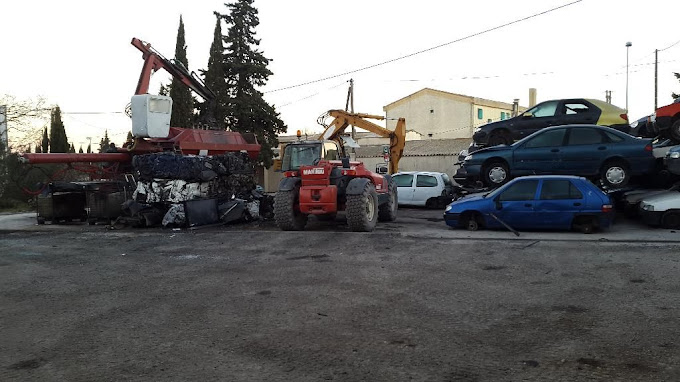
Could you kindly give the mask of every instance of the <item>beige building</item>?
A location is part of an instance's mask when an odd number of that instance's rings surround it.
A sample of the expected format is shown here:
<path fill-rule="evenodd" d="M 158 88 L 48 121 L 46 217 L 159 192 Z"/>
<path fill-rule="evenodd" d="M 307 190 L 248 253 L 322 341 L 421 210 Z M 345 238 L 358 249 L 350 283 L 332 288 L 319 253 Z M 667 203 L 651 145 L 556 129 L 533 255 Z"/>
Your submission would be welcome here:
<path fill-rule="evenodd" d="M 384 106 L 383 110 L 388 120 L 387 127 L 393 129 L 398 118 L 405 118 L 407 131 L 419 135 L 421 139 L 440 139 L 471 138 L 475 128 L 489 122 L 506 119 L 526 109 L 515 104 L 501 102 L 425 88 L 417 92 Z"/>

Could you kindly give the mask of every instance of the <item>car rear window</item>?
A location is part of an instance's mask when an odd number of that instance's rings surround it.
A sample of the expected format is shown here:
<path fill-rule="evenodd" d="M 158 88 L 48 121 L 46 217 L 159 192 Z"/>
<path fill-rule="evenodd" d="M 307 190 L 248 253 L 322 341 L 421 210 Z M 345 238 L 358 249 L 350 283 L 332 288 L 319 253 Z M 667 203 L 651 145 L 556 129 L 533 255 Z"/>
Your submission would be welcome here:
<path fill-rule="evenodd" d="M 540 200 L 550 200 L 573 199 L 582 199 L 583 196 L 579 189 L 569 180 L 544 180 L 543 183 L 540 195 Z"/>
<path fill-rule="evenodd" d="M 402 175 L 395 175 L 393 178 L 398 188 L 399 187 L 411 187 L 413 183 L 413 175 L 411 174 L 404 174 Z"/>
<path fill-rule="evenodd" d="M 621 137 L 617 135 L 607 131 L 604 131 L 605 134 L 610 141 L 611 142 L 615 142 L 613 143 L 624 141 L 624 138 Z"/>
<path fill-rule="evenodd" d="M 436 187 L 437 185 L 437 181 L 435 177 L 434 176 L 424 175 L 419 175 L 418 174 L 417 179 L 416 187 Z"/>
<path fill-rule="evenodd" d="M 579 145 L 598 144 L 603 143 L 604 137 L 599 130 L 594 129 L 590 128 L 571 128 L 569 134 L 568 145 Z"/>

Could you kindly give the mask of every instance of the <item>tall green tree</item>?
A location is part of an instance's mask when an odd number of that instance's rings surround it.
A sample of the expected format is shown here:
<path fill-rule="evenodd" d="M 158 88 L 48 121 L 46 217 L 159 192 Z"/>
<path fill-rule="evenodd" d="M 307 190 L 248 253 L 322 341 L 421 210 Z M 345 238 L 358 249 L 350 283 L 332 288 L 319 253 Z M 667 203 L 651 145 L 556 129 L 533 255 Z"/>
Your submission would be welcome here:
<path fill-rule="evenodd" d="M 194 119 L 194 100 L 190 89 L 184 85 L 177 79 L 173 78 L 170 88 L 170 96 L 173 100 L 173 107 L 171 117 L 171 126 L 188 128 L 192 127 Z M 183 65 L 185 68 L 189 67 L 186 50 L 187 48 L 185 41 L 185 31 L 182 17 L 180 16 L 179 26 L 177 35 L 175 55 L 175 63 Z"/>
<path fill-rule="evenodd" d="M 226 129 L 226 124 L 227 110 L 230 100 L 229 89 L 225 77 L 223 59 L 224 51 L 223 38 L 221 26 L 222 20 L 220 16 L 216 14 L 216 25 L 214 31 L 213 41 L 210 48 L 207 70 L 203 71 L 205 85 L 215 93 L 215 99 L 211 104 L 207 102 L 203 104 L 200 113 L 200 119 L 204 121 L 214 117 L 217 124 L 215 127 L 220 130 Z"/>
<path fill-rule="evenodd" d="M 255 38 L 254 28 L 259 25 L 259 21 L 257 9 L 253 7 L 254 0 L 238 0 L 232 3 L 225 4 L 230 13 L 217 15 L 228 24 L 228 31 L 224 39 L 226 51 L 223 57 L 225 76 L 230 89 L 230 99 L 227 103 L 227 126 L 233 130 L 244 133 L 254 133 L 261 145 L 259 160 L 266 167 L 272 166 L 273 150 L 278 144 L 277 135 L 286 131 L 287 127 L 280 118 L 274 107 L 270 105 L 263 99 L 263 94 L 255 88 L 264 86 L 272 73 L 267 67 L 270 60 L 265 57 L 263 53 L 257 49 L 261 40 Z"/>
<path fill-rule="evenodd" d="M 61 112 L 59 106 L 56 106 L 52 111 L 51 117 L 50 132 L 50 136 L 49 140 L 50 144 L 50 153 L 65 153 L 69 151 L 70 147 L 66 134 L 64 125 L 61 118 Z"/>
<path fill-rule="evenodd" d="M 68 152 L 71 153 L 75 153 L 76 151 L 75 147 L 73 143 L 70 143 L 69 150 Z"/>
<path fill-rule="evenodd" d="M 44 153 L 48 153 L 49 149 L 49 140 L 47 128 L 46 126 L 43 131 L 43 133 L 41 145 L 41 152 Z"/>

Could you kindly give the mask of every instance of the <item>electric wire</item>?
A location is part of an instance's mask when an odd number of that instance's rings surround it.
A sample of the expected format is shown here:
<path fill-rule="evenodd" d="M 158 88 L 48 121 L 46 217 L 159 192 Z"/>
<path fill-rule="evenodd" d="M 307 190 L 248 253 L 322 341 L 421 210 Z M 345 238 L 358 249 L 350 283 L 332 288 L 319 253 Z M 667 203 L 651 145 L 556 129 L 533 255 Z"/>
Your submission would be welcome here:
<path fill-rule="evenodd" d="M 537 13 L 527 16 L 478 32 L 454 40 L 412 53 L 385 61 L 349 71 L 315 80 L 268 91 L 263 93 L 271 93 L 286 90 L 320 82 L 374 68 L 408 58 L 424 53 L 428 52 L 456 43 L 494 31 L 547 14 L 560 9 L 565 8 L 580 2 L 584 0 L 577 0 Z"/>

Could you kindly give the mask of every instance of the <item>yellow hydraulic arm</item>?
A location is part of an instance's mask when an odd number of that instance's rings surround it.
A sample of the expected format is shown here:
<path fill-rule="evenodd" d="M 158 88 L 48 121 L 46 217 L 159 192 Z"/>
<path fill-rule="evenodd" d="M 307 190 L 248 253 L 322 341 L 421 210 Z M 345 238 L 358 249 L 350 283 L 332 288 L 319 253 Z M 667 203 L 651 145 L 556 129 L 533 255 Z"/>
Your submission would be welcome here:
<path fill-rule="evenodd" d="M 383 127 L 366 120 L 366 119 L 385 120 L 385 117 L 381 116 L 357 113 L 351 113 L 341 110 L 331 110 L 326 114 L 335 118 L 318 137 L 319 140 L 334 140 L 343 146 L 343 144 L 341 136 L 346 128 L 350 125 L 369 131 L 383 137 L 390 137 L 389 168 L 389 173 L 393 174 L 398 172 L 398 164 L 403 154 L 403 150 L 405 146 L 406 131 L 404 118 L 399 118 L 394 131 L 389 130 Z"/>

